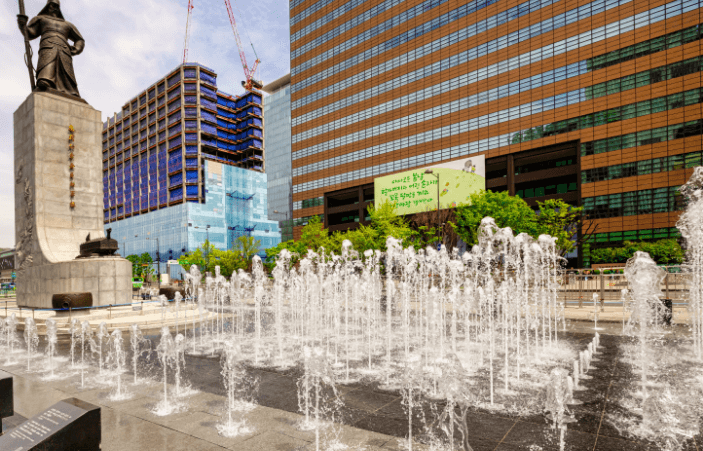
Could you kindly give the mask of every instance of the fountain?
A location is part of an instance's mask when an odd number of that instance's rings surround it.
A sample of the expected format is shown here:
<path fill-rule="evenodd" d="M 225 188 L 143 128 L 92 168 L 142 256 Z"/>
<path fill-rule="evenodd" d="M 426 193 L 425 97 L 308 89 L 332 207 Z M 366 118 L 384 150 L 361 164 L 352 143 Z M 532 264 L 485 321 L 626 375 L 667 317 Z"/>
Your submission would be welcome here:
<path fill-rule="evenodd" d="M 130 340 L 132 352 L 132 363 L 134 379 L 134 384 L 137 385 L 138 381 L 138 361 L 140 357 L 145 354 L 149 359 L 151 348 L 151 341 L 145 339 L 143 336 L 138 324 L 132 324 L 130 327 Z"/>
<path fill-rule="evenodd" d="M 50 371 L 50 379 L 55 377 L 54 369 L 55 371 L 55 366 L 54 357 L 56 353 L 56 346 L 58 341 L 57 336 L 57 326 L 55 320 L 50 318 L 46 320 L 46 336 L 47 344 L 45 349 L 45 353 L 47 358 L 46 368 Z"/>
<path fill-rule="evenodd" d="M 31 371 L 31 361 L 38 347 L 39 339 L 36 325 L 34 319 L 29 317 L 25 319 L 24 332 L 24 336 L 27 349 L 27 371 Z"/>
<path fill-rule="evenodd" d="M 599 315 L 598 306 L 599 295 L 597 293 L 593 293 L 592 300 L 593 298 L 593 310 L 592 315 L 594 323 L 594 330 L 603 330 L 602 328 L 598 328 L 598 319 Z"/>
<path fill-rule="evenodd" d="M 626 328 L 626 333 L 637 335 L 640 354 L 639 362 L 640 366 L 642 390 L 646 390 L 647 379 L 648 353 L 650 345 L 649 341 L 654 333 L 658 332 L 659 326 L 659 320 L 665 308 L 659 298 L 663 295 L 661 291 L 661 283 L 665 276 L 665 271 L 655 264 L 648 253 L 637 251 L 632 258 L 627 261 L 625 272 L 626 277 L 630 286 L 633 302 L 632 312 Z"/>
<path fill-rule="evenodd" d="M 12 313 L 9 317 L 5 318 L 4 323 L 4 332 L 6 347 L 6 358 L 5 365 L 12 365 L 17 363 L 14 357 L 15 350 L 15 346 L 18 340 L 17 337 L 17 321 L 16 314 Z"/>
<path fill-rule="evenodd" d="M 97 344 L 93 342 L 92 347 L 94 353 L 97 352 L 99 356 L 98 358 L 99 362 L 99 373 L 102 374 L 103 372 L 103 341 L 109 339 L 109 333 L 105 322 L 101 322 L 99 326 L 98 331 L 96 334 Z"/>
<path fill-rule="evenodd" d="M 92 335 L 92 330 L 88 321 L 84 321 L 81 325 L 80 339 L 81 353 L 81 388 L 84 388 L 85 384 L 85 371 L 86 367 L 85 356 L 85 352 L 86 344 L 89 344 L 93 342 Z"/>
<path fill-rule="evenodd" d="M 75 368 L 75 355 L 76 345 L 78 342 L 80 336 L 81 328 L 79 327 L 80 323 L 77 319 L 72 319 L 70 322 L 69 333 L 71 342 L 70 345 L 70 352 L 71 368 Z"/>
<path fill-rule="evenodd" d="M 163 371 L 163 398 L 155 407 L 151 412 L 158 416 L 165 416 L 183 410 L 185 406 L 179 401 L 177 396 L 169 397 L 168 382 L 168 371 L 169 367 L 173 368 L 176 375 L 176 385 L 180 387 L 180 362 L 182 358 L 181 350 L 178 349 L 177 344 L 170 332 L 169 328 L 166 326 L 161 329 L 161 339 L 156 349 Z"/>
<path fill-rule="evenodd" d="M 110 336 L 108 346 L 107 364 L 111 372 L 115 377 L 115 382 L 113 386 L 113 391 L 110 396 L 112 401 L 129 399 L 132 396 L 126 392 L 123 388 L 121 377 L 125 370 L 125 366 L 126 354 L 124 348 L 124 342 L 122 333 L 119 329 L 115 329 Z"/>
<path fill-rule="evenodd" d="M 690 276 L 688 286 L 689 294 L 688 309 L 691 320 L 690 324 L 693 337 L 693 350 L 698 360 L 703 360 L 703 167 L 695 167 L 693 173 L 688 182 L 678 189 L 687 201 L 687 207 L 680 217 L 676 225 L 686 242 L 686 258 L 683 267 Z"/>
<path fill-rule="evenodd" d="M 225 348 L 221 360 L 223 381 L 227 395 L 226 408 L 226 419 L 216 426 L 219 434 L 226 437 L 234 437 L 253 433 L 253 429 L 247 425 L 245 415 L 250 412 L 256 407 L 255 400 L 258 387 L 258 378 L 254 378 L 248 374 L 246 370 L 241 364 L 239 347 L 233 342 L 229 342 Z"/>
<path fill-rule="evenodd" d="M 303 349 L 304 373 L 298 381 L 298 399 L 299 411 L 305 416 L 300 425 L 301 430 L 313 430 L 315 434 L 315 451 L 320 451 L 323 437 L 321 435 L 324 429 L 331 425 L 332 435 L 336 435 L 333 421 L 341 402 L 338 396 L 333 373 L 329 364 L 327 352 L 321 347 L 313 347 L 305 346 Z"/>
<path fill-rule="evenodd" d="M 560 451 L 564 451 L 565 447 L 565 436 L 567 427 L 567 423 L 576 421 L 569 413 L 567 405 L 573 399 L 571 390 L 569 388 L 568 376 L 566 371 L 560 368 L 556 368 L 552 370 L 545 394 L 544 403 L 544 411 L 547 412 L 552 422 L 552 429 L 558 431 L 559 435 Z"/>

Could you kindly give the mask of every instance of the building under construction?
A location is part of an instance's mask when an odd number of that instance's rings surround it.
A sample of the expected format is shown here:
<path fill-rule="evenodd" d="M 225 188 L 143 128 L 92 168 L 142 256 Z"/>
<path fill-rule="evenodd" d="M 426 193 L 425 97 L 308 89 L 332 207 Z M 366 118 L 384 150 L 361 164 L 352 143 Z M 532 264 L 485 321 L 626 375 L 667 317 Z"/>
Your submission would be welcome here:
<path fill-rule="evenodd" d="M 171 260 L 200 246 L 207 239 L 219 249 L 230 248 L 238 236 L 249 235 L 261 241 L 261 251 L 281 242 L 277 222 L 266 220 L 267 180 L 264 170 L 264 149 L 261 93 L 253 89 L 240 96 L 233 96 L 218 90 L 216 72 L 196 63 L 186 63 L 179 66 L 126 103 L 121 111 L 104 123 L 103 140 L 103 175 L 105 228 L 113 228 L 112 237 L 120 241 L 121 253 L 128 255 L 149 252 L 154 259 Z"/>

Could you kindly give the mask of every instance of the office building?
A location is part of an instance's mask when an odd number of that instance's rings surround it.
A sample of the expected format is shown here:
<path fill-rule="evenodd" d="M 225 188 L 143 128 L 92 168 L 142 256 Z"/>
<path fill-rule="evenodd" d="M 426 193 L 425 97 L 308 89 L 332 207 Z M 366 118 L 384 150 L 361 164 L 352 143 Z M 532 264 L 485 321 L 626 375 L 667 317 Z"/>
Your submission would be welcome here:
<path fill-rule="evenodd" d="M 16 253 L 15 249 L 2 249 L 0 252 L 0 283 L 14 283 L 16 274 L 15 262 L 16 260 Z"/>
<path fill-rule="evenodd" d="M 291 121 L 290 98 L 290 73 L 262 87 L 263 91 L 269 94 L 263 98 L 264 112 L 264 137 L 266 144 L 266 171 L 268 178 L 268 217 L 279 221 L 283 242 L 292 239 L 292 197 L 291 152 Z"/>
<path fill-rule="evenodd" d="M 326 197 L 357 187 L 360 193 L 379 176 L 483 153 L 486 157 L 487 188 L 521 196 L 530 203 L 558 197 L 585 208 L 589 218 L 583 229 L 594 230 L 591 246 L 613 246 L 625 240 L 649 240 L 679 236 L 675 224 L 682 207 L 675 192 L 701 161 L 701 91 L 701 5 L 698 0 L 626 1 L 487 0 L 463 2 L 431 0 L 417 2 L 379 1 L 294 0 L 290 4 L 291 30 L 291 97 L 294 218 L 302 223 L 312 215 L 325 214 Z M 583 264 L 589 264 L 588 255 L 581 255 Z M 358 196 L 352 202 L 366 201 Z"/>
<path fill-rule="evenodd" d="M 148 252 L 156 259 L 157 247 L 162 261 L 171 260 L 202 245 L 207 237 L 219 249 L 229 249 L 238 235 L 249 235 L 261 240 L 261 251 L 281 242 L 277 222 L 266 220 L 267 179 L 264 170 L 263 128 L 260 92 L 247 92 L 241 96 L 233 96 L 217 90 L 217 75 L 213 70 L 195 63 L 187 63 L 178 67 L 126 103 L 121 111 L 104 123 L 103 138 L 103 175 L 105 228 L 113 228 L 112 237 L 120 241 L 121 253 L 127 255 Z"/>

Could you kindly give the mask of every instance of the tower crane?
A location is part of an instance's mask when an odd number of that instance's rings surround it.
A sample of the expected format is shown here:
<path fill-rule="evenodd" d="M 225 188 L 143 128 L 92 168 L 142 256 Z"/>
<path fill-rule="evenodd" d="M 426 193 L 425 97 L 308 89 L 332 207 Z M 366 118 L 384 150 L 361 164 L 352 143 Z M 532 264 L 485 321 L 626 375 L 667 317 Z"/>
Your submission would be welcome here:
<path fill-rule="evenodd" d="M 253 78 L 260 61 L 256 53 L 252 43 L 252 48 L 254 51 L 256 59 L 251 69 L 248 66 L 237 28 L 235 19 L 230 1 L 231 0 L 224 0 L 228 12 L 229 18 L 235 38 L 243 68 L 245 77 L 245 81 L 242 81 L 242 86 L 247 90 L 251 92 L 253 88 L 260 89 L 263 87 L 262 82 Z"/>
<path fill-rule="evenodd" d="M 183 63 L 184 65 L 187 61 L 189 41 L 189 32 L 190 24 L 191 12 L 194 6 L 192 0 L 188 0 L 187 12 L 187 16 L 186 29 L 184 43 Z"/>

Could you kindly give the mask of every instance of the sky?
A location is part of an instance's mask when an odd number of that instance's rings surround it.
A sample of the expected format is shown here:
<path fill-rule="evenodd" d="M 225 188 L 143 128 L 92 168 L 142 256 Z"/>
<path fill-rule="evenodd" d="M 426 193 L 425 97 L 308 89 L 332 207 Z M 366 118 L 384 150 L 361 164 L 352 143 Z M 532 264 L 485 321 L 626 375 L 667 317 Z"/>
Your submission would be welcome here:
<path fill-rule="evenodd" d="M 86 41 L 85 50 L 73 60 L 80 94 L 92 107 L 102 112 L 103 120 L 121 110 L 123 105 L 182 62 L 188 0 L 122 0 L 115 2 L 88 0 L 63 0 L 60 5 L 64 18 L 75 25 Z M 0 0 L 0 53 L 3 57 L 0 72 L 0 213 L 0 248 L 15 247 L 14 222 L 13 113 L 30 93 L 29 75 L 24 62 L 24 42 L 16 23 L 19 8 L 17 0 Z M 247 62 L 251 68 L 255 59 L 252 43 L 260 60 L 258 78 L 266 84 L 288 73 L 290 69 L 288 2 L 283 0 L 258 0 L 254 2 L 231 0 Z M 223 0 L 193 0 L 189 45 L 188 61 L 201 63 L 218 73 L 218 88 L 232 94 L 242 94 L 243 71 L 234 36 Z M 25 0 L 26 13 L 31 19 L 45 6 L 47 0 Z M 36 65 L 39 39 L 31 41 Z"/>

